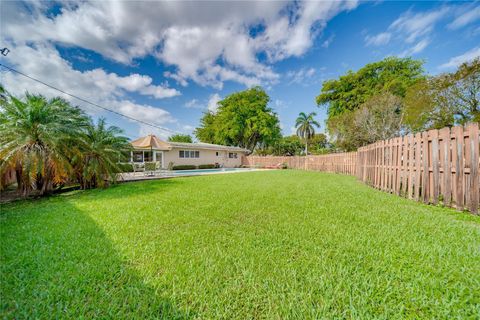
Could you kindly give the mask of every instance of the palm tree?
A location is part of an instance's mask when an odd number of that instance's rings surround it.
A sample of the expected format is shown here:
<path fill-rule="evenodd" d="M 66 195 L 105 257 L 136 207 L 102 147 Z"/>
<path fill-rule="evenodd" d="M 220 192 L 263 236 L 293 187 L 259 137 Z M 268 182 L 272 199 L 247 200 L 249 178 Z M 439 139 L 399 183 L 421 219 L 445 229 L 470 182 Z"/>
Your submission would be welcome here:
<path fill-rule="evenodd" d="M 105 118 L 100 118 L 96 125 L 92 122 L 87 126 L 84 134 L 80 138 L 81 141 L 78 147 L 79 151 L 72 160 L 79 183 L 83 189 L 92 188 L 99 186 L 104 187 L 108 180 L 116 181 L 117 173 L 121 172 L 119 165 L 119 160 L 124 156 L 124 152 L 130 150 L 130 145 L 127 138 L 121 135 L 123 131 L 117 127 L 113 126 L 106 127 Z"/>
<path fill-rule="evenodd" d="M 60 98 L 48 99 L 41 95 L 32 95 L 27 93 L 23 101 L 9 95 L 1 101 L 0 116 L 0 158 L 2 162 L 0 166 L 0 174 L 13 169 L 16 173 L 18 189 L 26 196 L 32 188 L 38 189 L 41 195 L 52 189 L 55 184 L 61 184 L 68 179 L 71 168 L 69 161 L 69 151 L 66 147 L 69 142 L 79 136 L 82 128 L 87 122 L 87 116 L 78 108 L 72 107 L 68 102 Z"/>
<path fill-rule="evenodd" d="M 317 114 L 314 112 L 309 113 L 308 115 L 303 112 L 301 112 L 296 120 L 295 126 L 297 130 L 297 135 L 305 141 L 305 155 L 308 155 L 308 140 L 315 135 L 315 127 L 320 128 L 320 125 L 314 118 Z"/>

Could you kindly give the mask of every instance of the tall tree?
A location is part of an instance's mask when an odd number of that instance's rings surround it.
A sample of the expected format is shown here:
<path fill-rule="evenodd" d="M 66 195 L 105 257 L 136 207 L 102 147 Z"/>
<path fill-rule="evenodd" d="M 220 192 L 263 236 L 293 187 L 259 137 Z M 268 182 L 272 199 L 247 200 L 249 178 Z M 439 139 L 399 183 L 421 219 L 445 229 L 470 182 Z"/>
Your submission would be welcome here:
<path fill-rule="evenodd" d="M 317 96 L 316 101 L 318 105 L 326 105 L 328 109 L 328 116 L 335 116 L 356 109 L 370 98 L 384 92 L 389 92 L 395 96 L 404 97 L 408 88 L 420 80 L 425 78 L 423 67 L 423 61 L 409 58 L 403 58 L 389 57 L 380 61 L 368 64 L 363 67 L 356 72 L 350 71 L 345 75 L 341 76 L 337 79 L 329 80 L 323 83 L 320 95 Z"/>
<path fill-rule="evenodd" d="M 314 118 L 317 114 L 314 112 L 309 113 L 308 115 L 303 112 L 301 112 L 296 120 L 295 126 L 297 130 L 297 135 L 304 140 L 305 144 L 305 155 L 308 155 L 308 143 L 311 138 L 315 135 L 315 127 L 319 128 L 320 125 Z"/>
<path fill-rule="evenodd" d="M 67 147 L 82 134 L 82 130 L 88 123 L 88 118 L 80 109 L 70 106 L 68 102 L 60 98 L 48 99 L 40 95 L 26 94 L 24 101 L 11 96 L 2 105 L 0 112 L 0 159 L 2 159 L 0 174 L 12 168 L 16 171 L 18 187 L 26 196 L 33 186 L 43 194 L 52 189 L 54 184 L 60 184 L 67 180 L 71 171 L 71 165 L 69 161 L 72 151 Z"/>
<path fill-rule="evenodd" d="M 328 140 L 326 135 L 322 133 L 317 133 L 319 134 L 314 134 L 309 141 L 310 147 L 310 152 L 313 154 L 323 154 L 328 152 L 329 151 L 328 146 Z"/>
<path fill-rule="evenodd" d="M 187 134 L 174 134 L 168 138 L 168 141 L 173 142 L 179 142 L 188 143 L 192 143 L 193 141 L 191 136 Z"/>
<path fill-rule="evenodd" d="M 195 130 L 195 134 L 200 141 L 225 145 L 234 145 L 254 151 L 257 147 L 271 144 L 280 138 L 280 129 L 278 117 L 268 105 L 269 97 L 263 89 L 259 87 L 254 87 L 249 89 L 231 94 L 218 103 L 218 108 L 216 113 L 209 112 L 205 113 L 201 120 L 201 125 Z"/>
<path fill-rule="evenodd" d="M 410 88 L 407 92 L 405 99 L 405 104 L 406 122 L 413 131 L 421 131 L 431 129 L 436 129 L 464 124 L 470 121 L 480 122 L 480 58 L 477 58 L 471 62 L 462 64 L 456 72 L 443 74 L 423 80 Z"/>
<path fill-rule="evenodd" d="M 72 160 L 77 178 L 82 188 L 83 189 L 94 188 L 99 186 L 104 188 L 109 180 L 115 182 L 117 177 L 117 173 L 121 172 L 121 168 L 119 167 L 119 163 L 126 151 L 129 151 L 131 147 L 127 138 L 123 136 L 123 132 L 120 128 L 113 126 L 107 126 L 104 118 L 100 118 L 96 124 L 92 122 L 87 126 L 80 138 L 78 151 Z M 76 147 L 72 146 L 72 149 Z"/>
<path fill-rule="evenodd" d="M 362 144 L 359 142 L 355 142 L 357 133 L 354 122 L 356 116 L 356 112 L 364 103 L 377 96 L 387 93 L 397 97 L 404 98 L 409 88 L 421 81 L 425 79 L 423 67 L 423 61 L 403 58 L 390 57 L 380 61 L 368 64 L 356 72 L 350 71 L 345 75 L 341 76 L 337 79 L 327 81 L 323 84 L 320 95 L 317 96 L 316 101 L 319 106 L 322 105 L 327 107 L 327 128 L 330 134 L 335 140 L 337 146 L 350 150 L 354 150 Z"/>
<path fill-rule="evenodd" d="M 216 126 L 216 115 L 210 111 L 206 111 L 200 121 L 200 126 L 195 129 L 194 133 L 198 140 L 205 143 L 210 143 L 214 144 L 216 143 L 221 144 L 221 142 L 216 140 L 216 133 L 218 130 Z"/>

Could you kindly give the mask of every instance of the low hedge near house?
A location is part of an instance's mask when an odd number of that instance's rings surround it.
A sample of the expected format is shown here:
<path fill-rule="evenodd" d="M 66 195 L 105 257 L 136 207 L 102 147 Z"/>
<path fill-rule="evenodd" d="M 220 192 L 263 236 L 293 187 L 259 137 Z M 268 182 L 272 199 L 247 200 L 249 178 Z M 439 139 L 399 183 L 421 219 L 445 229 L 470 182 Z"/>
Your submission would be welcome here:
<path fill-rule="evenodd" d="M 172 170 L 190 170 L 197 169 L 197 166 L 193 165 L 177 165 L 172 167 Z"/>
<path fill-rule="evenodd" d="M 203 165 L 199 165 L 198 168 L 199 169 L 212 169 L 216 168 L 216 165 L 214 164 L 201 164 Z"/>
<path fill-rule="evenodd" d="M 125 173 L 128 172 L 134 172 L 133 165 L 130 163 L 119 163 L 118 166 L 121 170 L 121 172 Z"/>

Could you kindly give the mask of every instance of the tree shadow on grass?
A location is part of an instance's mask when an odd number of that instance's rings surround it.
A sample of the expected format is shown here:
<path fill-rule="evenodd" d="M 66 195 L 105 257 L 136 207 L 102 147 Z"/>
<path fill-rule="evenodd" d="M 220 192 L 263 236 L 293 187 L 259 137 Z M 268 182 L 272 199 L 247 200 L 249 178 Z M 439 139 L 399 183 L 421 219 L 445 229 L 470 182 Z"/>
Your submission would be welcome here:
<path fill-rule="evenodd" d="M 189 319 L 196 315 L 190 310 L 181 311 L 157 290 L 146 284 L 138 274 L 122 260 L 107 237 L 91 218 L 72 205 L 65 199 L 56 199 L 55 204 L 44 205 L 38 202 L 36 206 L 29 205 L 13 207 L 6 213 L 0 216 L 0 240 L 1 256 L 0 274 L 1 278 L 0 295 L 0 318 L 76 318 L 131 319 L 159 318 L 164 319 Z"/>
<path fill-rule="evenodd" d="M 145 196 L 162 193 L 168 191 L 171 187 L 180 185 L 186 183 L 180 179 L 173 178 L 175 179 L 163 179 L 144 181 L 120 183 L 112 186 L 106 189 L 99 189 L 89 190 L 83 195 L 90 198 L 100 197 L 103 200 L 107 200 L 119 198 L 125 199 L 130 197 L 137 198 L 140 196 Z"/>

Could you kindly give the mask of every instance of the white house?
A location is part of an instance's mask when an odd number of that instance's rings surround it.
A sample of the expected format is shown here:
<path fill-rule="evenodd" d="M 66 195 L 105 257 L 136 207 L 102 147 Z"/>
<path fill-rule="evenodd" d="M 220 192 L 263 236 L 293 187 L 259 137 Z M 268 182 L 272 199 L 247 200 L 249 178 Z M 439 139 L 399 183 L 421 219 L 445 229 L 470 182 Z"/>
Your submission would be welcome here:
<path fill-rule="evenodd" d="M 246 155 L 249 151 L 243 148 L 203 143 L 192 143 L 170 142 L 163 141 L 154 135 L 149 135 L 130 142 L 134 149 L 131 153 L 131 163 L 157 162 L 161 168 L 167 168 L 172 165 L 208 165 L 213 164 L 222 167 L 239 167 L 242 163 L 242 157 Z"/>

